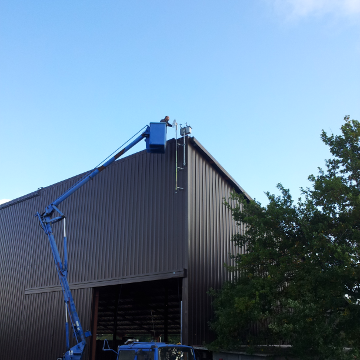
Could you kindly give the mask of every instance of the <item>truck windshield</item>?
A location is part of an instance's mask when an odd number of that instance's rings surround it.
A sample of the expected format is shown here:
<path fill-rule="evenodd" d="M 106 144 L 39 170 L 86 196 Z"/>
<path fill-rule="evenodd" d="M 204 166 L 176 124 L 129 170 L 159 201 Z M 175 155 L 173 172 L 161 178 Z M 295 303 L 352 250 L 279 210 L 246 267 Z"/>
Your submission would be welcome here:
<path fill-rule="evenodd" d="M 159 360 L 194 360 L 193 350 L 189 348 L 179 347 L 162 347 L 160 348 L 159 349 Z"/>
<path fill-rule="evenodd" d="M 154 360 L 154 351 L 148 350 L 148 349 L 146 350 L 141 350 L 137 352 L 137 360 Z"/>
<path fill-rule="evenodd" d="M 129 350 L 122 350 L 118 352 L 120 353 L 119 354 L 118 359 L 121 360 L 134 360 L 135 355 L 135 351 Z"/>

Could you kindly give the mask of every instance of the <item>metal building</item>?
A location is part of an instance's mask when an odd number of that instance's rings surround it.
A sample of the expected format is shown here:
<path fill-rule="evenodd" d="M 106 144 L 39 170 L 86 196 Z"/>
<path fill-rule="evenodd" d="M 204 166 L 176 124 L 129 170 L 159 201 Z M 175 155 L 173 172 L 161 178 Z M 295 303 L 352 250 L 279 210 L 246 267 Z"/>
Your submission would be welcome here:
<path fill-rule="evenodd" d="M 69 268 L 69 279 L 75 302 L 84 330 L 91 330 L 93 334 L 85 355 L 85 359 L 101 359 L 98 339 L 106 337 L 115 343 L 132 336 L 174 341 L 181 340 L 184 344 L 203 345 L 211 340 L 208 322 L 211 316 L 211 302 L 207 292 L 210 287 L 218 288 L 228 275 L 222 264 L 229 261 L 229 254 L 232 250 L 231 235 L 238 230 L 222 201 L 234 190 L 250 198 L 243 190 L 195 138 L 187 138 L 185 149 L 179 145 L 176 159 L 175 140 L 168 141 L 165 155 L 147 154 L 144 150 L 116 162 L 95 179 L 84 186 L 61 204 L 61 210 L 67 217 Z M 83 176 L 79 175 L 4 204 L 0 208 L 0 351 L 3 360 L 21 359 L 28 360 L 57 359 L 65 350 L 65 336 L 63 299 L 48 241 L 34 215 L 43 209 Z M 54 225 L 55 238 L 60 239 L 58 246 L 61 254 L 62 226 Z M 180 168 L 176 174 L 176 162 Z"/>

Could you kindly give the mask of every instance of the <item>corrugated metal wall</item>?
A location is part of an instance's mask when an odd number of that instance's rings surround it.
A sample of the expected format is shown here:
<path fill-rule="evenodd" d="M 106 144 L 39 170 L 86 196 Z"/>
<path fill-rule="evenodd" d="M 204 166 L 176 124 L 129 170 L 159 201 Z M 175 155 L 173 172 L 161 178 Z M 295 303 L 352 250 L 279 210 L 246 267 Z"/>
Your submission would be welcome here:
<path fill-rule="evenodd" d="M 12 350 L 19 350 L 18 356 L 9 356 L 8 359 L 21 359 L 25 360 L 50 359 L 54 360 L 62 356 L 65 350 L 66 339 L 65 338 L 65 311 L 62 292 L 53 292 L 27 295 L 24 299 L 24 308 L 22 321 L 23 323 L 19 344 Z M 90 329 L 90 325 L 91 318 L 90 313 L 92 298 L 92 288 L 73 290 L 72 292 L 77 309 L 84 331 Z M 88 359 L 90 347 L 88 342 L 83 359 Z M 71 338 L 71 346 L 75 345 L 73 338 Z"/>
<path fill-rule="evenodd" d="M 181 239 L 185 238 L 182 224 L 185 220 L 184 212 L 185 194 L 175 194 L 175 163 L 172 148 L 175 144 L 169 143 L 166 155 L 148 154 L 143 151 L 117 162 L 80 189 L 58 206 L 67 217 L 68 248 L 70 269 L 69 282 L 74 283 L 171 271 L 183 268 L 183 252 Z M 80 176 L 45 189 L 40 210 L 44 209 L 47 203 L 60 195 Z M 57 278 L 51 275 L 45 276 L 42 268 L 37 267 L 37 271 L 28 282 L 30 288 L 58 284 Z M 47 262 L 47 269 L 53 262 L 51 256 L 37 253 L 34 261 Z M 56 224 L 53 228 L 58 239 L 62 238 L 62 224 Z"/>
<path fill-rule="evenodd" d="M 167 151 L 165 155 L 149 154 L 143 151 L 118 161 L 58 206 L 66 216 L 69 260 L 69 283 L 74 284 L 74 297 L 84 330 L 90 329 L 92 291 L 93 287 L 140 281 L 183 276 L 188 268 L 187 277 L 183 279 L 183 342 L 198 346 L 210 340 L 208 322 L 211 315 L 211 302 L 207 292 L 210 287 L 219 287 L 228 275 L 223 266 L 223 262 L 229 262 L 229 253 L 233 251 L 229 239 L 236 229 L 230 213 L 223 205 L 223 199 L 228 197 L 233 186 L 224 170 L 214 167 L 214 161 L 191 140 L 187 148 L 187 166 L 178 173 L 178 186 L 185 189 L 175 192 L 175 141 L 167 142 Z M 34 216 L 36 211 L 41 211 L 82 177 L 77 176 L 0 206 L 0 353 L 3 360 L 22 358 L 28 360 L 54 359 L 65 350 L 64 312 L 58 280 L 48 240 Z M 62 222 L 54 225 L 54 232 L 62 254 Z M 179 147 L 178 159 L 180 168 L 183 160 L 183 150 Z"/>
<path fill-rule="evenodd" d="M 21 335 L 25 325 L 26 314 L 24 291 L 28 274 L 31 270 L 31 261 L 32 241 L 34 237 L 33 231 L 28 229 L 34 229 L 33 223 L 35 219 L 33 215 L 39 200 L 38 193 L 34 193 L 31 195 L 18 199 L 17 204 L 9 207 L 7 203 L 1 207 L 0 214 L 0 279 L 1 283 L 0 290 L 0 348 L 1 358 L 6 359 L 15 359 L 19 358 L 24 346 Z M 35 241 L 35 247 L 39 246 Z"/>
<path fill-rule="evenodd" d="M 212 315 L 211 300 L 207 293 L 210 288 L 219 288 L 224 281 L 229 279 L 230 275 L 224 267 L 224 263 L 230 264 L 229 252 L 233 254 L 235 250 L 230 240 L 232 235 L 239 230 L 231 217 L 231 213 L 223 204 L 224 199 L 228 199 L 232 190 L 239 191 L 239 187 L 233 185 L 225 174 L 220 173 L 214 166 L 215 159 L 210 159 L 207 154 L 200 151 L 198 141 L 189 141 L 188 152 L 188 189 L 189 203 L 188 207 L 189 227 L 189 237 L 188 241 L 189 247 L 188 284 L 188 311 L 189 325 L 188 330 L 189 342 L 194 345 L 202 345 L 213 340 L 208 325 Z"/>
<path fill-rule="evenodd" d="M 182 274 L 185 265 L 186 227 L 186 192 L 175 193 L 175 143 L 170 141 L 165 155 L 148 154 L 144 151 L 118 161 L 58 206 L 66 216 L 69 260 L 69 283 L 77 283 L 81 290 L 76 290 L 75 302 L 85 329 L 90 327 L 92 291 L 91 287 L 104 285 L 104 279 L 118 279 L 142 277 L 147 275 L 167 277 L 169 273 Z M 0 294 L 0 352 L 3 360 L 11 360 L 15 358 L 41 359 L 57 358 L 65 348 L 64 329 L 64 313 L 60 292 L 53 292 L 59 284 L 48 240 L 34 216 L 36 211 L 42 212 L 46 206 L 68 189 L 81 176 L 77 176 L 41 190 L 25 201 L 16 201 L 0 208 L 0 277 L 1 281 Z M 62 254 L 62 222 L 54 225 L 54 233 Z"/>

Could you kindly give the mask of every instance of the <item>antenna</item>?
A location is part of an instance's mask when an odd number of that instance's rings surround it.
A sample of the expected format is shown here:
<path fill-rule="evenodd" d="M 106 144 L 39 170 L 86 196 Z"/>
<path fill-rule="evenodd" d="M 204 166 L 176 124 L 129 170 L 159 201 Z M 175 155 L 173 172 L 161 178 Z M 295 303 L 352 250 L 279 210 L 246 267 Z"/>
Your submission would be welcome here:
<path fill-rule="evenodd" d="M 191 134 L 192 129 L 191 126 L 186 123 L 185 127 L 181 127 L 181 124 L 180 127 L 180 135 L 183 136 L 183 154 L 184 152 L 183 161 L 183 165 L 185 168 L 186 164 L 186 159 L 185 155 L 186 155 L 185 137 Z"/>
<path fill-rule="evenodd" d="M 175 168 L 175 176 L 176 174 L 175 183 L 175 192 L 176 194 L 177 190 L 183 190 L 183 188 L 178 187 L 178 169 L 181 170 L 183 169 L 181 168 L 179 168 L 178 165 L 178 155 L 177 146 L 178 148 L 177 139 L 177 130 L 178 124 L 176 121 L 176 119 L 175 118 L 171 126 L 175 127 L 175 161 L 176 159 Z"/>
<path fill-rule="evenodd" d="M 175 145 L 176 149 L 176 165 L 175 163 L 176 169 L 176 176 L 175 193 L 179 190 L 183 190 L 183 188 L 179 187 L 178 184 L 178 172 L 179 170 L 183 170 L 186 165 L 186 141 L 185 137 L 191 134 L 192 129 L 191 126 L 186 123 L 186 125 L 184 128 L 180 123 L 180 135 L 183 136 L 183 144 L 178 144 L 177 141 L 177 132 L 178 124 L 175 119 L 172 124 L 172 125 L 175 129 L 175 133 L 176 133 L 175 137 L 176 143 Z M 179 167 L 178 164 L 178 153 L 177 149 L 179 145 L 183 147 L 183 167 Z"/>

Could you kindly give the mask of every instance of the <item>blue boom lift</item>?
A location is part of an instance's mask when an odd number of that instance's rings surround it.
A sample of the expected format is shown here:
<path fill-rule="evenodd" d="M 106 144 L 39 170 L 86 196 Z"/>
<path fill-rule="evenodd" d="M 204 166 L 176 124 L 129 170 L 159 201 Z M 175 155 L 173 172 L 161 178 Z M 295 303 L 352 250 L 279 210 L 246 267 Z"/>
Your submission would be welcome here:
<path fill-rule="evenodd" d="M 42 228 L 48 237 L 62 289 L 64 298 L 66 318 L 65 326 L 66 332 L 66 351 L 61 359 L 66 360 L 81 360 L 83 355 L 86 344 L 86 338 L 91 336 L 90 330 L 84 333 L 75 306 L 67 278 L 68 270 L 67 247 L 67 243 L 65 227 L 65 215 L 58 209 L 58 205 L 94 177 L 106 168 L 122 155 L 143 139 L 146 141 L 146 148 L 149 153 L 165 153 L 166 141 L 166 128 L 168 125 L 168 116 L 167 121 L 158 123 L 150 123 L 138 137 L 102 165 L 93 170 L 90 174 L 86 176 L 79 182 L 46 207 L 44 212 L 36 214 L 40 222 Z M 63 242 L 64 254 L 64 261 L 62 262 L 56 242 L 53 234 L 52 225 L 60 221 L 64 221 L 64 238 Z M 76 343 L 76 345 L 70 348 L 68 315 Z"/>

